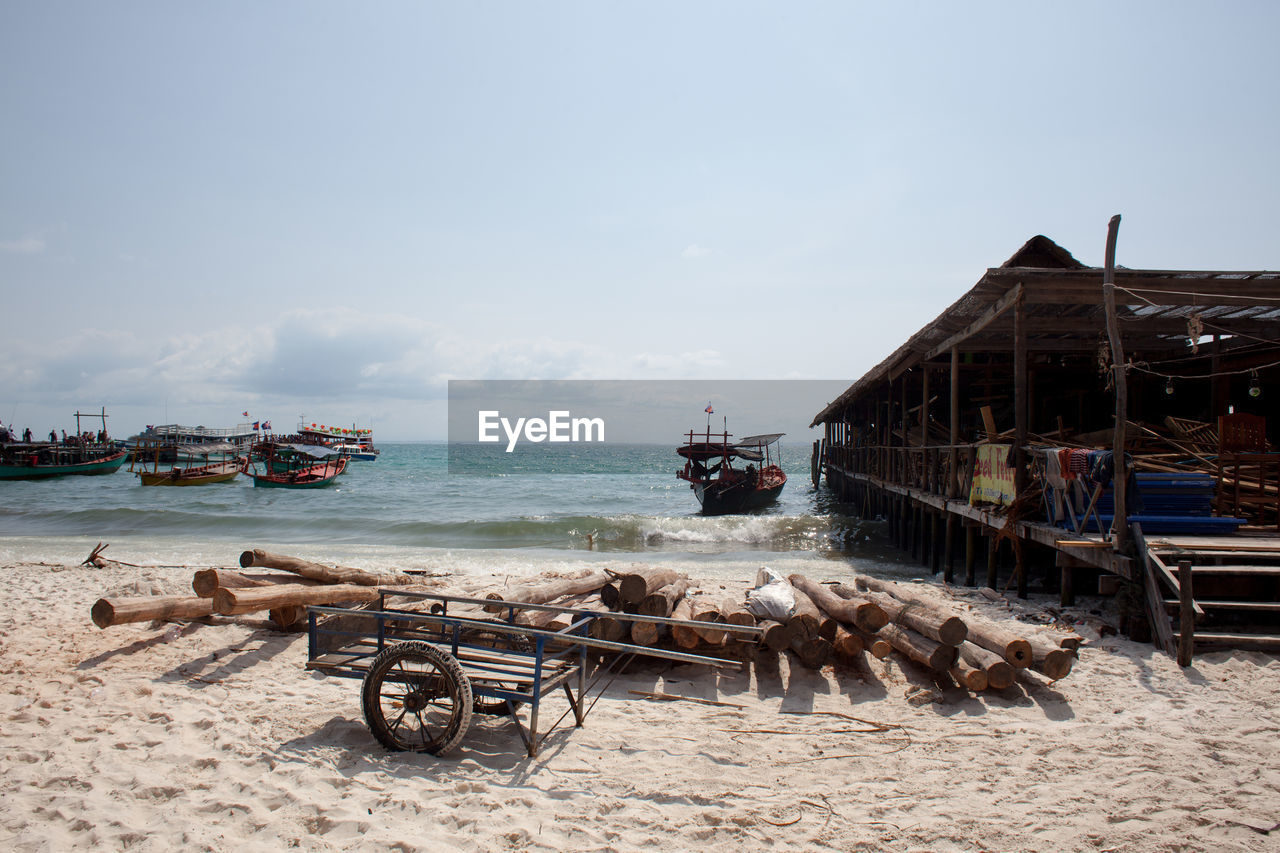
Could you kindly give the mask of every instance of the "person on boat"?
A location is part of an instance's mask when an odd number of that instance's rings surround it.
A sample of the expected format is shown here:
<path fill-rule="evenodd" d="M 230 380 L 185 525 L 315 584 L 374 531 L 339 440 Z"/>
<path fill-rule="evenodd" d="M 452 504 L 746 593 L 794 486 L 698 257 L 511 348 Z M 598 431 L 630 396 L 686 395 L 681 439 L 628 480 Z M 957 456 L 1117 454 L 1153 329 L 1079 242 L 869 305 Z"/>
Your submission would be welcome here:
<path fill-rule="evenodd" d="M 57 443 L 58 439 L 56 429 L 51 429 L 49 436 L 50 443 Z"/>
<path fill-rule="evenodd" d="M 31 430 L 28 426 L 24 431 L 23 436 L 23 441 L 26 443 L 32 443 L 32 434 Z"/>

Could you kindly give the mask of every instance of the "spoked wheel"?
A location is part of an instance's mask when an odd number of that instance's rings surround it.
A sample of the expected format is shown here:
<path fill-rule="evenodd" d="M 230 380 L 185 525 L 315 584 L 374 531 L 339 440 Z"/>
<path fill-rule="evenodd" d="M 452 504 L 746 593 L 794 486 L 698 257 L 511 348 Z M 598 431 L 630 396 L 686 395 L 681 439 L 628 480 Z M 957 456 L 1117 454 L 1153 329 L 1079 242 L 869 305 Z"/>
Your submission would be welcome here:
<path fill-rule="evenodd" d="M 473 698 L 470 682 L 456 658 L 425 642 L 405 642 L 386 648 L 374 658 L 363 681 L 362 704 L 365 719 L 374 737 L 387 748 L 394 751 L 411 751 L 442 755 L 455 747 L 462 739 L 471 721 Z"/>

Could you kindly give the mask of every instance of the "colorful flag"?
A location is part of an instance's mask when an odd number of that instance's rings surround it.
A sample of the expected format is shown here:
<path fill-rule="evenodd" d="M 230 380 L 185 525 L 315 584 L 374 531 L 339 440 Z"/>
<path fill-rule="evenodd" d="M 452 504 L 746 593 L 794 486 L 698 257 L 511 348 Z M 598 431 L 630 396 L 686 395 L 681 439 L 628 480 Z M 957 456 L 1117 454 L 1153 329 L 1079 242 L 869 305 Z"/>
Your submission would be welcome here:
<path fill-rule="evenodd" d="M 252 425 L 252 429 L 255 431 L 259 431 L 259 423 L 258 421 L 254 421 Z"/>
<path fill-rule="evenodd" d="M 244 411 L 242 414 L 243 417 L 247 417 L 249 416 L 249 412 L 248 411 Z"/>
<path fill-rule="evenodd" d="M 711 414 L 713 413 L 713 408 L 711 403 L 709 401 L 708 405 L 705 410 L 706 413 Z"/>
<path fill-rule="evenodd" d="M 271 424 L 269 420 L 263 422 L 262 427 L 263 431 L 271 431 Z"/>

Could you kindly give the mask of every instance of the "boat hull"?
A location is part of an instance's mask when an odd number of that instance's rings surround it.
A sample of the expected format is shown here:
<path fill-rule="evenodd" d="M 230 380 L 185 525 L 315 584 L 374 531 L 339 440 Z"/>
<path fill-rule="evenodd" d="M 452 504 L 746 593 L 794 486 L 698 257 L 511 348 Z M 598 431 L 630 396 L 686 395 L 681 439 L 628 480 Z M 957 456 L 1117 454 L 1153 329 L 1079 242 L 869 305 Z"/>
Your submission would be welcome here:
<path fill-rule="evenodd" d="M 0 480 L 17 479 L 42 479 L 52 477 L 71 475 L 95 475 L 115 473 L 125 462 L 129 453 L 125 451 L 119 451 L 103 458 L 84 462 L 60 464 L 0 464 Z"/>
<path fill-rule="evenodd" d="M 306 467 L 285 472 L 275 472 L 263 474 L 250 473 L 255 487 L 295 489 L 323 488 L 331 484 L 345 469 L 347 463 L 345 459 L 340 459 L 335 463 L 331 463 Z"/>
<path fill-rule="evenodd" d="M 137 472 L 142 486 L 192 486 L 226 482 L 236 479 L 240 472 L 240 467 L 238 463 L 228 463 L 234 467 L 217 471 L 202 471 L 194 473 L 182 470 L 163 472 Z"/>
<path fill-rule="evenodd" d="M 720 515 L 737 513 L 765 507 L 774 504 L 786 484 L 783 482 L 769 487 L 755 488 L 745 485 L 722 488 L 715 483 L 707 484 L 694 484 L 695 494 L 701 506 L 701 514 L 706 515 Z"/>

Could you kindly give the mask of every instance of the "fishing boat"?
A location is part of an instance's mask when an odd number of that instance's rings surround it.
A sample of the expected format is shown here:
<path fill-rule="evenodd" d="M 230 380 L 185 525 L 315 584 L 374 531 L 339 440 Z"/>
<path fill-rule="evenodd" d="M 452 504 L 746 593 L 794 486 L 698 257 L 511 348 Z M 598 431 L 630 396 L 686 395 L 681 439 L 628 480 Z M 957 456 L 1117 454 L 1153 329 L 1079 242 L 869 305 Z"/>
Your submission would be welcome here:
<path fill-rule="evenodd" d="M 239 475 L 244 462 L 237 454 L 238 446 L 229 442 L 217 443 L 210 442 L 182 447 L 168 441 L 143 440 L 135 446 L 130 471 L 137 474 L 141 486 L 188 486 L 227 482 Z M 169 461 L 179 462 L 170 466 Z"/>
<path fill-rule="evenodd" d="M 685 467 L 676 472 L 677 477 L 690 483 L 705 515 L 718 515 L 741 512 L 766 506 L 776 501 L 786 482 L 786 475 L 774 459 L 777 442 L 784 433 L 755 435 L 732 441 L 730 432 L 712 433 L 709 428 L 703 434 L 689 431 L 685 444 L 677 448 L 678 455 L 685 459 Z M 735 461 L 746 464 L 741 467 L 733 466 Z"/>
<path fill-rule="evenodd" d="M 93 475 L 114 473 L 125 463 L 128 453 L 116 447 L 107 434 L 105 409 L 99 414 L 75 413 L 77 424 L 76 435 L 57 440 L 52 432 L 49 441 L 7 441 L 0 444 L 0 480 L 15 479 L 38 479 L 68 475 Z M 102 418 L 103 429 L 96 433 L 79 431 L 81 418 Z"/>
<path fill-rule="evenodd" d="M 287 488 L 294 489 L 325 487 L 332 483 L 346 468 L 349 461 L 333 448 L 321 445 L 270 442 L 265 444 L 257 454 L 244 462 L 242 470 L 252 478 L 255 487 Z"/>

